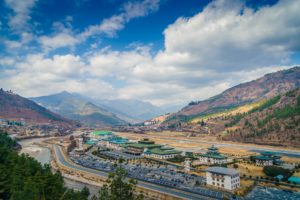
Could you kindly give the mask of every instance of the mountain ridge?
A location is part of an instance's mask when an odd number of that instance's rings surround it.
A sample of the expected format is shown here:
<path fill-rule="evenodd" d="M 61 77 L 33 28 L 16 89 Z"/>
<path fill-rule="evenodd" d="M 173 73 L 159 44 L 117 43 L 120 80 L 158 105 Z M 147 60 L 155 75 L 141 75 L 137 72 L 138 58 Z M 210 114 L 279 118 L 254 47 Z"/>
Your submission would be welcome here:
<path fill-rule="evenodd" d="M 61 115 L 71 119 L 80 121 L 86 125 L 91 126 L 103 126 L 118 125 L 125 124 L 125 122 L 109 111 L 92 103 L 92 102 L 87 101 L 83 98 L 81 98 L 70 93 L 65 91 L 59 93 L 51 95 L 31 98 L 30 99 L 54 112 L 61 114 Z"/>
<path fill-rule="evenodd" d="M 28 99 L 21 96 L 10 91 L 5 91 L 2 89 L 0 89 L 0 117 L 6 119 L 19 121 L 23 121 L 23 120 L 27 123 L 31 124 L 42 123 L 47 123 L 59 125 L 66 127 L 71 127 L 77 124 L 73 121 L 63 117 L 43 107 Z"/>
<path fill-rule="evenodd" d="M 168 118 L 169 122 L 172 121 L 180 121 L 186 118 L 203 114 L 208 114 L 228 109 L 262 100 L 263 99 L 270 98 L 278 94 L 284 93 L 295 88 L 300 87 L 300 69 L 299 65 L 289 69 L 267 74 L 260 78 L 244 83 L 242 83 L 228 89 L 221 93 L 217 95 L 202 101 L 196 102 L 192 102 L 188 105 L 184 107 L 179 111 L 175 113 Z"/>

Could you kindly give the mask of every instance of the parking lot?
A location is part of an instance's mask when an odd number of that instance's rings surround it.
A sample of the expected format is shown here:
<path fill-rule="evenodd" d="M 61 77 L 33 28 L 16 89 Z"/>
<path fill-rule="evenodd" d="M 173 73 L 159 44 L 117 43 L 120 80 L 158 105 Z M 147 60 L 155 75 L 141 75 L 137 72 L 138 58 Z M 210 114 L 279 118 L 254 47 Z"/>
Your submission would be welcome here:
<path fill-rule="evenodd" d="M 278 188 L 264 187 L 259 186 L 255 188 L 246 196 L 245 200 L 264 200 L 268 199 L 273 200 L 299 200 L 300 198 L 300 194 L 299 192 L 295 192 L 277 189 Z"/>
<path fill-rule="evenodd" d="M 127 162 L 127 163 L 120 164 L 122 168 L 124 168 L 128 174 L 128 177 L 147 182 L 160 185 L 185 191 L 203 195 L 211 197 L 215 199 L 223 199 L 224 195 L 222 192 L 216 191 L 202 187 L 201 186 L 206 182 L 204 177 L 188 174 L 177 170 L 174 166 L 168 165 L 151 164 L 139 163 L 131 163 Z M 115 162 L 103 159 L 97 157 L 87 153 L 83 155 L 78 156 L 70 155 L 71 160 L 76 163 L 80 165 L 102 171 L 109 172 L 113 172 L 115 169 Z M 114 155 L 113 153 L 109 155 Z"/>

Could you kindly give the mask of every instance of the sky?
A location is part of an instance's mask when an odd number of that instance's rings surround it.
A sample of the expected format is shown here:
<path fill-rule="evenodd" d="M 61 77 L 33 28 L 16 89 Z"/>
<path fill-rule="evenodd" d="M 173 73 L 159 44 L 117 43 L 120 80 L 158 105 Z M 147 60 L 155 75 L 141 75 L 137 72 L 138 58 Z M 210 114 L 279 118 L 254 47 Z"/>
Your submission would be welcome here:
<path fill-rule="evenodd" d="M 86 0 L 1 0 L 0 8 L 0 87 L 17 93 L 26 97 L 32 97 L 52 94 L 64 91 L 74 92 L 97 99 L 135 99 L 147 101 L 157 105 L 174 105 L 183 104 L 196 100 L 203 100 L 219 93 L 237 84 L 258 78 L 268 73 L 292 67 L 300 63 L 300 1 L 296 0 L 200 0 Z"/>

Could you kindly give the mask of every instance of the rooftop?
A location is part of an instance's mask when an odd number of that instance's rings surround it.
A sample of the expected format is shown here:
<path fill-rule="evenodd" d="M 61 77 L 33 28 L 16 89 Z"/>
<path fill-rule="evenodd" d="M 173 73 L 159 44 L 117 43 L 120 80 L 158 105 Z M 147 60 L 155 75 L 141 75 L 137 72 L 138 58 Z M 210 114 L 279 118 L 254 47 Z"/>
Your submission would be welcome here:
<path fill-rule="evenodd" d="M 142 140 L 138 141 L 138 143 L 143 144 L 155 144 L 155 142 L 151 140 L 147 139 L 149 138 L 145 138 Z"/>
<path fill-rule="evenodd" d="M 218 174 L 231 175 L 235 175 L 239 174 L 239 172 L 233 169 L 221 167 L 210 167 L 206 169 L 207 172 L 218 173 Z"/>
<path fill-rule="evenodd" d="M 108 135 L 112 135 L 112 132 L 108 131 L 94 131 L 92 132 L 91 133 L 91 134 L 96 135 L 103 136 Z"/>
<path fill-rule="evenodd" d="M 171 150 L 164 150 L 157 148 L 155 148 L 148 151 L 153 154 L 163 155 L 178 154 L 182 152 L 173 149 Z"/>
<path fill-rule="evenodd" d="M 260 160 L 271 160 L 275 159 L 272 157 L 261 155 L 257 156 L 254 156 L 255 159 Z"/>
<path fill-rule="evenodd" d="M 295 183 L 300 184 L 300 177 L 292 176 L 287 180 L 293 183 Z"/>
<path fill-rule="evenodd" d="M 155 144 L 149 144 L 135 143 L 131 143 L 133 144 L 129 144 L 128 147 L 141 148 L 139 149 L 150 148 L 159 148 L 163 145 Z"/>

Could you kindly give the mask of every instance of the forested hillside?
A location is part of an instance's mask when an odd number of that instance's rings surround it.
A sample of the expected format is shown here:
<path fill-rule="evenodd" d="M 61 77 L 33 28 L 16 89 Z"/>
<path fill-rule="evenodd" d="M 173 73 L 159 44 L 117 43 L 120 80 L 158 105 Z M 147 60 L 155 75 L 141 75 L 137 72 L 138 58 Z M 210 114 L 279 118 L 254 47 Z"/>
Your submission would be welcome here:
<path fill-rule="evenodd" d="M 38 162 L 32 158 L 23 154 L 19 156 L 13 148 L 16 144 L 9 136 L 0 131 L 0 199 L 7 200 L 58 200 L 63 198 L 65 200 L 86 200 L 90 192 L 86 188 L 83 190 L 78 192 L 65 188 L 62 176 L 58 173 L 53 174 L 49 166 L 47 165 L 43 166 Z"/>
<path fill-rule="evenodd" d="M 224 117 L 224 125 L 226 129 L 225 135 L 221 137 L 224 140 L 228 140 L 246 142 L 252 142 L 261 144 L 286 145 L 300 147 L 300 89 L 295 89 L 284 94 L 276 96 L 264 101 L 258 106 L 245 113 L 241 113 L 231 116 Z"/>

